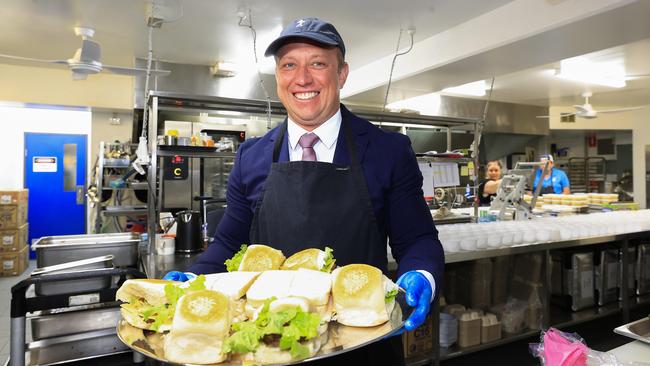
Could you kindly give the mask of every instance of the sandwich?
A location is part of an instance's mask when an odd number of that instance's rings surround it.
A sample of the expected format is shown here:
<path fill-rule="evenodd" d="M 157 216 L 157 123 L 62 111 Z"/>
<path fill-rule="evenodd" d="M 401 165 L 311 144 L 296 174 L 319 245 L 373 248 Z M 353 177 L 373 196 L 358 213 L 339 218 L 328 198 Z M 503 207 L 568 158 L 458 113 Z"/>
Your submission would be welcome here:
<path fill-rule="evenodd" d="M 230 300 L 227 296 L 218 292 L 209 290 L 193 291 L 184 295 L 180 298 L 176 307 L 170 332 L 165 336 L 164 345 L 165 359 L 170 362 L 196 364 L 212 364 L 222 362 L 227 358 L 227 354 L 222 352 L 224 341 L 228 336 L 231 323 Z"/>
<path fill-rule="evenodd" d="M 237 271 L 245 271 L 258 272 L 279 269 L 282 264 L 285 260 L 285 257 L 281 251 L 265 245 L 256 244 L 254 245 L 241 245 L 240 249 L 232 258 L 225 261 L 224 263 L 228 272 Z"/>
<path fill-rule="evenodd" d="M 316 248 L 312 248 L 303 250 L 294 254 L 285 260 L 280 269 L 285 270 L 296 270 L 301 268 L 331 273 L 332 270 L 336 262 L 333 255 L 333 250 L 326 246 L 324 251 Z"/>
<path fill-rule="evenodd" d="M 231 301 L 231 316 L 233 322 L 245 321 L 247 317 L 245 313 L 245 307 L 246 301 L 245 297 L 246 293 L 261 272 L 250 272 L 236 271 L 205 275 L 206 279 L 205 286 L 208 289 L 219 292 L 227 296 Z"/>
<path fill-rule="evenodd" d="M 360 327 L 368 327 L 380 325 L 388 321 L 395 304 L 395 298 L 399 288 L 377 268 L 369 265 L 361 264 L 351 264 L 338 268 L 333 271 L 332 299 L 337 322 L 344 325 Z"/>
<path fill-rule="evenodd" d="M 270 270 L 262 272 L 246 292 L 246 300 L 245 311 L 248 318 L 253 320 L 256 316 L 256 313 L 260 311 L 267 299 L 271 298 L 282 299 L 288 297 L 290 288 L 295 276 L 295 271 Z"/>
<path fill-rule="evenodd" d="M 181 287 L 181 282 L 153 279 L 132 279 L 125 281 L 116 293 L 116 299 L 122 302 L 120 311 L 123 319 L 133 326 L 137 328 L 159 332 L 168 331 L 171 327 L 172 320 L 177 302 L 183 294 L 205 289 L 204 284 L 205 276 L 198 276 L 195 280 L 188 284 L 185 288 Z"/>
<path fill-rule="evenodd" d="M 235 354 L 234 360 L 240 361 L 244 364 L 249 363 L 266 364 L 285 363 L 314 356 L 327 341 L 327 322 L 323 322 L 319 314 L 307 312 L 308 305 L 305 299 L 294 297 L 288 297 L 283 299 L 272 298 L 265 301 L 256 319 L 233 324 L 231 328 L 233 332 L 225 342 L 223 351 Z"/>
<path fill-rule="evenodd" d="M 332 316 L 333 308 L 330 298 L 332 282 L 330 273 L 305 269 L 300 269 L 296 271 L 291 271 L 279 270 L 262 272 L 248 290 L 246 294 L 246 303 L 245 310 L 246 314 L 249 319 L 255 319 L 261 308 L 269 298 L 274 298 L 280 301 L 289 298 L 299 298 L 305 301 L 305 307 L 304 311 L 318 314 L 324 322 L 330 321 Z"/>

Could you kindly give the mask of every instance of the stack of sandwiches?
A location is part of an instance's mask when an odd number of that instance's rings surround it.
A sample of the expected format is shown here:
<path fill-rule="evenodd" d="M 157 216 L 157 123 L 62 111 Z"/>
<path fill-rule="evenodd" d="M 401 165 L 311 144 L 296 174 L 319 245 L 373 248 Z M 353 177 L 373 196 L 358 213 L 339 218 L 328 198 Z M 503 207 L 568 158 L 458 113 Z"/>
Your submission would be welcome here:
<path fill-rule="evenodd" d="M 283 363 L 314 357 L 328 340 L 328 326 L 331 321 L 354 327 L 373 327 L 389 321 L 398 287 L 378 269 L 369 265 L 353 264 L 337 268 L 331 273 L 335 262 L 331 249 L 308 249 L 285 258 L 281 251 L 262 245 L 245 246 L 231 259 L 226 262 L 229 272 L 204 275 L 186 283 L 148 279 L 127 280 L 115 295 L 123 303 L 121 307 L 122 318 L 132 327 L 159 333 L 163 339 L 164 359 L 175 363 L 212 364 L 228 360 L 259 364 Z"/>

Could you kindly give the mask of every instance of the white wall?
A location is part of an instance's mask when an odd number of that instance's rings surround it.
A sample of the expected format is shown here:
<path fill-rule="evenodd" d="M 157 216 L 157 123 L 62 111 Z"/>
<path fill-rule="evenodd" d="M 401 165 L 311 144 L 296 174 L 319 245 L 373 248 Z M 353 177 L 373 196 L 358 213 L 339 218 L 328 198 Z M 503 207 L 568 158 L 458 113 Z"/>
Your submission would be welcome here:
<path fill-rule="evenodd" d="M 587 119 L 577 118 L 575 123 L 560 123 L 559 118 L 560 112 L 565 112 L 570 113 L 574 111 L 572 107 L 549 107 L 549 113 L 552 117 L 549 122 L 549 126 L 551 130 L 567 130 L 571 129 L 586 130 L 631 130 L 633 149 L 632 153 L 633 159 L 633 179 L 634 201 L 639 204 L 641 208 L 646 208 L 646 180 L 645 157 L 645 145 L 650 145 L 650 116 L 647 108 L 619 113 L 605 114 L 601 114 L 595 119 Z M 608 109 L 611 106 L 604 106 L 600 108 Z M 617 140 L 617 144 L 622 143 Z"/>
<path fill-rule="evenodd" d="M 0 135 L 0 154 L 3 158 L 2 166 L 4 174 L 0 174 L 0 188 L 24 188 L 24 132 L 30 132 L 51 133 L 80 134 L 88 136 L 88 146 L 92 146 L 91 133 L 91 112 L 84 108 L 68 108 L 52 106 L 39 106 L 14 103 L 0 103 L 0 122 L 3 127 L 3 131 Z M 90 165 L 90 149 L 88 149 L 87 161 Z"/>
<path fill-rule="evenodd" d="M 93 163 L 97 157 L 99 148 L 100 141 L 111 142 L 118 140 L 121 142 L 125 142 L 131 139 L 133 122 L 133 114 L 130 112 L 113 112 L 92 110 L 92 138 L 93 142 L 90 146 L 91 154 L 91 163 Z M 120 118 L 120 125 L 113 125 L 110 120 L 114 115 Z"/>

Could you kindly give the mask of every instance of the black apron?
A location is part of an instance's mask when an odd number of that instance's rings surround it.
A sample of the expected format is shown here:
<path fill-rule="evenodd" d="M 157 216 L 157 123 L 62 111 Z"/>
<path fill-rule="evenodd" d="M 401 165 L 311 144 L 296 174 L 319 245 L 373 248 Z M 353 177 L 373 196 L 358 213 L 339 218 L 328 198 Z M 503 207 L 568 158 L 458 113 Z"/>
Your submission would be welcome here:
<path fill-rule="evenodd" d="M 350 157 L 351 165 L 343 167 L 329 163 L 304 161 L 278 162 L 282 144 L 286 144 L 287 121 L 281 126 L 273 149 L 273 161 L 261 197 L 256 206 L 250 230 L 250 244 L 260 243 L 282 250 L 287 257 L 303 249 L 332 247 L 338 266 L 354 263 L 366 263 L 379 268 L 385 273 L 387 269 L 386 242 L 381 238 L 363 173 L 357 157 L 357 147 L 345 117 L 341 125 Z M 403 350 L 400 337 L 393 337 L 363 348 L 320 361 L 307 363 L 307 365 L 404 365 Z"/>

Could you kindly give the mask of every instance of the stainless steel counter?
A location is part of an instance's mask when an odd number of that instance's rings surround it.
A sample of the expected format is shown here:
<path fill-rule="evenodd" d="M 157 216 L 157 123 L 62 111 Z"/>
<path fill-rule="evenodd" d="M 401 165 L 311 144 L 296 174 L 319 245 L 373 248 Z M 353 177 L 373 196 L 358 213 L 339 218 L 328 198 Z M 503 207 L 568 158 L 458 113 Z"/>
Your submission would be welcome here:
<path fill-rule="evenodd" d="M 619 362 L 634 363 L 634 365 L 649 365 L 650 355 L 650 344 L 644 343 L 640 341 L 634 341 L 608 351 L 608 353 L 614 354 Z"/>
<path fill-rule="evenodd" d="M 202 252 L 187 254 L 160 255 L 149 253 L 145 250 L 141 250 L 140 255 L 140 264 L 141 270 L 145 273 L 148 278 L 161 278 L 168 272 L 173 270 L 180 271 L 186 271 L 194 262 Z"/>
<path fill-rule="evenodd" d="M 623 234 L 598 236 L 579 239 L 528 244 L 492 249 L 484 249 L 472 251 L 449 253 L 445 253 L 445 263 L 452 263 L 501 256 L 531 252 L 592 245 L 619 241 L 645 238 L 650 240 L 650 231 L 643 231 L 639 232 L 629 233 Z"/>

